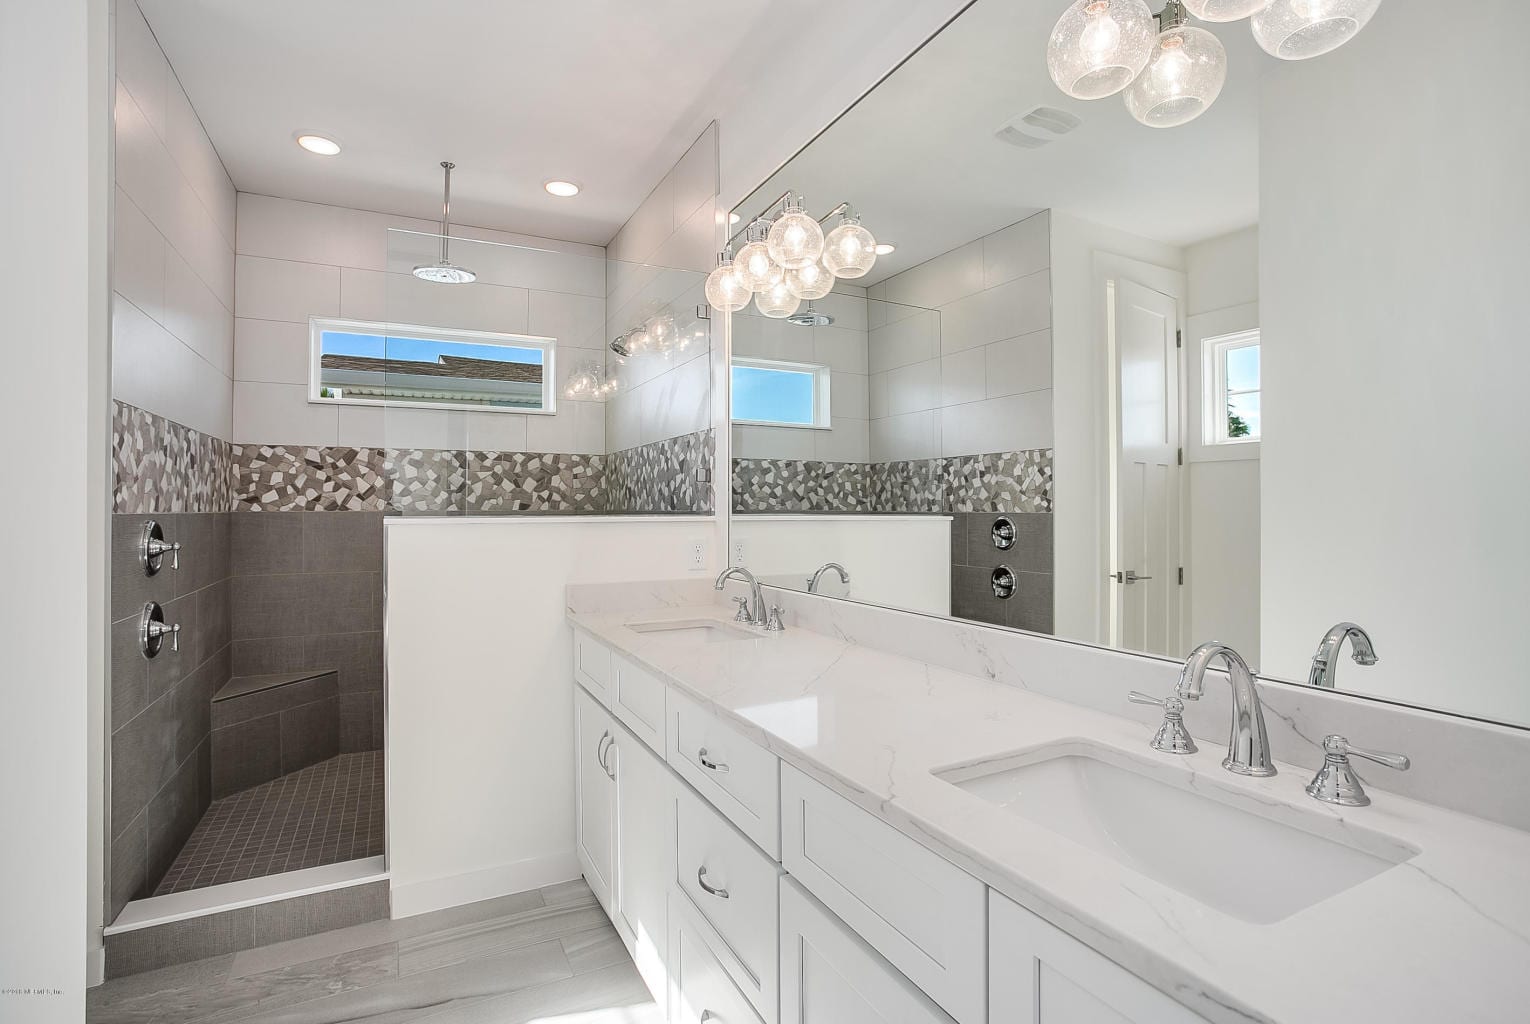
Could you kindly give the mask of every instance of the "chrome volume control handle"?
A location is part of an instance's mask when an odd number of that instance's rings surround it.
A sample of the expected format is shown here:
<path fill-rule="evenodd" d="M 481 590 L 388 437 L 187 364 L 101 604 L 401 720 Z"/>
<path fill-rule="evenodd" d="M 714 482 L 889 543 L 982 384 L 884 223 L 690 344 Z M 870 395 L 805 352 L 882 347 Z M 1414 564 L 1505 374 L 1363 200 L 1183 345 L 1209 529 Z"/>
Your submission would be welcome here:
<path fill-rule="evenodd" d="M 1305 790 L 1312 797 L 1321 802 L 1350 807 L 1367 806 L 1372 802 L 1349 762 L 1349 757 L 1359 757 L 1398 770 L 1408 770 L 1411 766 L 1411 760 L 1404 754 L 1369 750 L 1353 747 L 1344 736 L 1329 734 L 1323 741 L 1325 761 Z"/>
<path fill-rule="evenodd" d="M 1131 691 L 1127 697 L 1131 703 L 1160 706 L 1164 711 L 1164 720 L 1150 742 L 1152 748 L 1159 751 L 1179 755 L 1188 755 L 1196 752 L 1198 748 L 1183 722 L 1184 701 L 1177 696 L 1159 698 L 1137 691 Z"/>

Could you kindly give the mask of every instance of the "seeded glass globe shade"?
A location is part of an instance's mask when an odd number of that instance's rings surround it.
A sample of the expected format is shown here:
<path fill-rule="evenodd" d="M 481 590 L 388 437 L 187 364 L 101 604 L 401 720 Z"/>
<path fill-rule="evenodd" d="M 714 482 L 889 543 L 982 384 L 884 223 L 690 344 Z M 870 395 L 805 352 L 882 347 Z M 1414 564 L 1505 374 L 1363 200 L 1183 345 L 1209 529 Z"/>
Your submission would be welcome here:
<path fill-rule="evenodd" d="M 1158 21 L 1144 0 L 1074 0 L 1055 25 L 1049 38 L 1047 62 L 1052 79 L 1063 92 L 1077 99 L 1098 99 L 1117 93 L 1130 84 L 1146 64 L 1158 31 Z"/>
<path fill-rule="evenodd" d="M 873 267 L 877 259 L 876 241 L 870 232 L 860 225 L 858 216 L 847 214 L 842 217 L 840 225 L 831 231 L 826 238 L 823 260 L 824 265 L 836 278 L 853 279 L 865 276 Z"/>
<path fill-rule="evenodd" d="M 783 319 L 795 313 L 800 306 L 801 300 L 792 293 L 783 274 L 767 288 L 755 295 L 755 303 L 760 312 L 767 317 L 775 319 Z"/>
<path fill-rule="evenodd" d="M 823 232 L 817 221 L 803 210 L 801 206 L 789 203 L 780 217 L 772 224 L 767 236 L 767 245 L 770 257 L 786 270 L 800 269 L 818 261 L 822 255 L 825 241 Z"/>
<path fill-rule="evenodd" d="M 1369 22 L 1382 0 L 1274 0 L 1267 8 L 1252 17 L 1252 31 L 1259 45 L 1271 55 L 1284 60 L 1304 60 L 1321 55 L 1339 47 L 1355 36 Z"/>
<path fill-rule="evenodd" d="M 749 302 L 752 297 L 752 289 L 745 285 L 740 276 L 732 259 L 724 259 L 709 275 L 705 283 L 705 295 L 710 306 L 719 311 L 732 313 L 742 310 Z"/>
<path fill-rule="evenodd" d="M 1217 98 L 1226 80 L 1227 60 L 1225 49 L 1219 39 L 1210 31 L 1187 25 L 1181 25 L 1162 32 L 1147 66 L 1125 93 L 1126 107 L 1138 121 L 1151 127 L 1166 128 L 1184 124 L 1205 112 Z"/>
<path fill-rule="evenodd" d="M 811 300 L 824 297 L 832 291 L 835 281 L 835 275 L 830 272 L 820 260 L 805 267 L 786 271 L 784 276 L 787 287 L 800 299 Z"/>
<path fill-rule="evenodd" d="M 1204 21 L 1215 23 L 1233 22 L 1257 13 L 1269 5 L 1272 0 L 1182 0 L 1185 8 L 1194 16 Z"/>
<path fill-rule="evenodd" d="M 764 241 L 759 237 L 760 233 L 752 226 L 748 234 L 749 241 L 739 250 L 734 259 L 734 265 L 741 282 L 753 292 L 761 291 L 770 284 L 771 276 L 776 266 Z"/>

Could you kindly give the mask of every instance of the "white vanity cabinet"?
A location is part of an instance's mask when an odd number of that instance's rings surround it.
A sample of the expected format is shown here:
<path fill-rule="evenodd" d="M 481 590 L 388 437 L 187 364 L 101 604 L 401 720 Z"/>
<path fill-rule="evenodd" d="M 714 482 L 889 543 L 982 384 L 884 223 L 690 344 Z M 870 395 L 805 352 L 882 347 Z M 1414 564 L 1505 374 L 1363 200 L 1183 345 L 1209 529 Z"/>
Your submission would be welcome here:
<path fill-rule="evenodd" d="M 614 820 L 615 880 L 613 921 L 632 953 L 635 964 L 652 992 L 664 992 L 666 973 L 668 927 L 666 895 L 669 881 L 674 875 L 675 825 L 675 785 L 663 760 L 628 730 L 617 724 L 606 760 L 614 768 Z"/>
<path fill-rule="evenodd" d="M 1113 962 L 999 894 L 990 891 L 989 979 L 991 1020 L 1008 1024 L 1206 1024 L 1203 1019 Z"/>
<path fill-rule="evenodd" d="M 789 877 L 781 885 L 780 967 L 781 971 L 781 1023 L 789 1024 L 952 1024 L 952 1018 Z M 1015 1019 L 996 1012 L 994 1019 L 1009 1023 Z"/>
<path fill-rule="evenodd" d="M 588 884 L 609 916 L 615 913 L 616 852 L 615 771 L 607 757 L 616 725 L 609 713 L 584 690 L 575 686 L 576 778 L 576 852 Z"/>

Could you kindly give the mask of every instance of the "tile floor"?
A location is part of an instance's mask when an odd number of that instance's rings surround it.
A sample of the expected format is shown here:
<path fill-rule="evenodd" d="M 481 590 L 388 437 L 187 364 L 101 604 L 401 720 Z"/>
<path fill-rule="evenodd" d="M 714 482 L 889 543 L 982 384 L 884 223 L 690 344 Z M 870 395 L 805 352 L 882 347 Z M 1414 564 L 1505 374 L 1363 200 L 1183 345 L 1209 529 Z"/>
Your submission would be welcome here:
<path fill-rule="evenodd" d="M 152 895 L 159 896 L 255 877 L 378 855 L 384 853 L 384 792 L 382 751 L 370 751 L 341 755 L 213 802 Z"/>
<path fill-rule="evenodd" d="M 618 937 L 583 880 L 396 921 L 380 921 L 117 979 L 89 992 L 87 1024 L 323 1024 L 525 1024 L 554 1021 L 560 1024 L 661 1024 L 660 1016 Z"/>

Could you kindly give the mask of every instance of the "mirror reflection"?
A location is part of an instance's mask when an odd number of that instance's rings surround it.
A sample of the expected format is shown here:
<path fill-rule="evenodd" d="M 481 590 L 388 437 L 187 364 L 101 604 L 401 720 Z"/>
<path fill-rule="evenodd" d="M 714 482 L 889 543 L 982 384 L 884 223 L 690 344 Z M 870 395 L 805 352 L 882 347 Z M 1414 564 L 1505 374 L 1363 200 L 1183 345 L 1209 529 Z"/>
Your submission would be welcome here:
<path fill-rule="evenodd" d="M 1515 316 L 1514 257 L 1530 218 L 1519 169 L 1530 143 L 1530 76 L 1504 43 L 1406 0 L 1385 4 L 1352 40 L 1311 60 L 1281 59 L 1247 23 L 1190 22 L 1220 45 L 1223 81 L 1195 117 L 1160 128 L 1129 95 L 1095 102 L 1063 92 L 1046 59 L 1058 9 L 979 0 L 736 208 L 735 256 L 772 235 L 787 212 L 832 233 L 850 209 L 874 257 L 859 278 L 835 274 L 831 289 L 805 301 L 761 270 L 726 302 L 732 311 L 732 555 L 775 586 L 1027 630 L 1176 660 L 1213 638 L 1237 649 L 1262 676 L 1521 724 L 1530 723 L 1530 679 L 1508 643 L 1530 602 L 1530 541 L 1519 522 L 1530 493 L 1530 453 L 1518 411 L 1530 363 Z M 1395 71 L 1429 53 L 1429 80 L 1402 96 Z"/>

